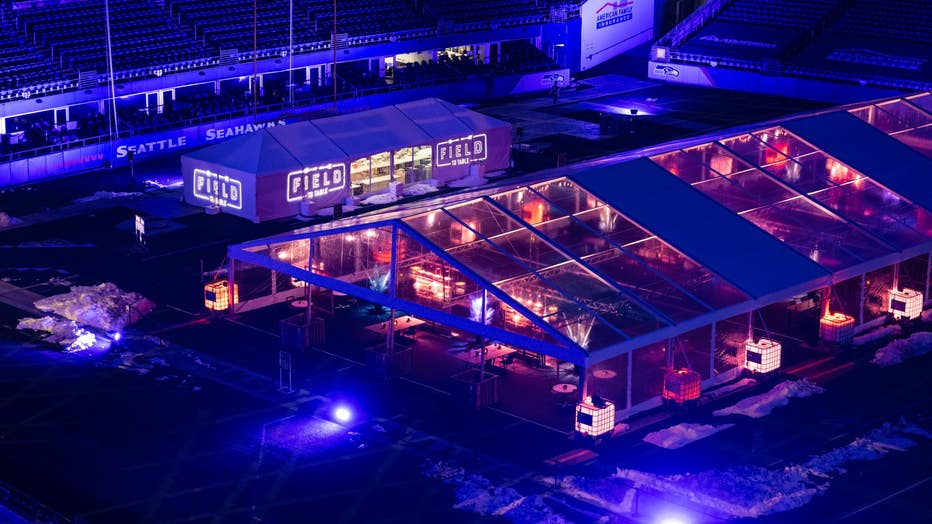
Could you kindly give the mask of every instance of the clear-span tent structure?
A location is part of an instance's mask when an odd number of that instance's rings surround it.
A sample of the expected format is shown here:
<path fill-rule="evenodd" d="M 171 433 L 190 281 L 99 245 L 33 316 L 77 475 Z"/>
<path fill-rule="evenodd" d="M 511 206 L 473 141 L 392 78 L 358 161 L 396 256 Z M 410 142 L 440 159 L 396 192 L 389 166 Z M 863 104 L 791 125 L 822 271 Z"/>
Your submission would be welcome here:
<path fill-rule="evenodd" d="M 932 246 L 932 94 L 813 114 L 652 150 L 649 156 L 630 155 L 561 169 L 466 194 L 432 200 L 408 209 L 350 219 L 229 247 L 230 275 L 238 287 L 240 311 L 271 303 L 305 282 L 408 313 L 425 320 L 574 363 L 587 370 L 613 365 L 619 390 L 612 395 L 619 406 L 630 408 L 660 395 L 663 353 L 675 345 L 707 382 L 737 367 L 745 339 L 754 337 L 753 313 L 775 304 L 798 308 L 812 291 L 831 289 L 825 308 L 844 312 L 861 325 L 887 314 L 888 289 L 906 286 L 928 295 Z"/>

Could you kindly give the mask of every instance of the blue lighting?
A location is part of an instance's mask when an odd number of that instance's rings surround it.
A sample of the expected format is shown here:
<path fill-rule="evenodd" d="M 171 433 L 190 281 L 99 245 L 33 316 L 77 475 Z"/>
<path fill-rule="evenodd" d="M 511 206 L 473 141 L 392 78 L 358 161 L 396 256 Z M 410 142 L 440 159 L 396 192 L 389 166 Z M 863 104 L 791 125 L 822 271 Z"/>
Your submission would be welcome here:
<path fill-rule="evenodd" d="M 687 524 L 687 522 L 683 519 L 676 517 L 667 517 L 660 520 L 658 524 Z"/>
<path fill-rule="evenodd" d="M 121 340 L 122 336 L 123 335 L 119 332 L 117 332 L 112 335 L 112 338 L 114 342 L 118 342 Z"/>
<path fill-rule="evenodd" d="M 344 406 L 340 406 L 335 409 L 333 414 L 336 421 L 343 423 L 349 422 L 352 418 L 352 413 L 349 408 Z"/>

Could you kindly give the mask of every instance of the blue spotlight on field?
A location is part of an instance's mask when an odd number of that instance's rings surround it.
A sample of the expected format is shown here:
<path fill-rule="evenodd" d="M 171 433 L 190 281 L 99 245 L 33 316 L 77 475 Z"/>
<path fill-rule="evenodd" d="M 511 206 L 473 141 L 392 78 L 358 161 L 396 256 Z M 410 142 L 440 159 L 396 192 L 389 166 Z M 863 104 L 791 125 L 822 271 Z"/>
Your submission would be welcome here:
<path fill-rule="evenodd" d="M 665 517 L 660 520 L 658 524 L 688 524 L 686 520 L 678 517 Z"/>
<path fill-rule="evenodd" d="M 336 421 L 342 423 L 347 423 L 351 421 L 353 417 L 351 410 L 347 407 L 342 405 L 336 407 L 333 412 L 333 416 Z"/>
<path fill-rule="evenodd" d="M 122 336 L 123 335 L 119 332 L 115 332 L 114 334 L 113 332 L 112 338 L 114 342 L 118 342 L 121 340 Z"/>

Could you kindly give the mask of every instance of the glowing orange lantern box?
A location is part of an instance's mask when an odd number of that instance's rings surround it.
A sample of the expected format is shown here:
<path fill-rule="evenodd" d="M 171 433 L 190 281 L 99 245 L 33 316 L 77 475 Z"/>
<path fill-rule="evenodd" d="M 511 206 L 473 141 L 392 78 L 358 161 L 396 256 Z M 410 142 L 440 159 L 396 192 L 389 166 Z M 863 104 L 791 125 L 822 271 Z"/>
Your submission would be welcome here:
<path fill-rule="evenodd" d="M 678 370 L 672 371 L 665 374 L 662 398 L 680 404 L 689 401 L 697 400 L 701 392 L 701 377 L 699 373 L 693 370 L 684 368 Z"/>
<path fill-rule="evenodd" d="M 748 370 L 757 372 L 766 373 L 776 370 L 780 367 L 781 361 L 782 344 L 775 340 L 763 338 L 755 342 L 752 340 L 747 340 L 745 345 L 746 353 L 745 366 Z"/>
<path fill-rule="evenodd" d="M 903 318 L 910 319 L 914 319 L 919 317 L 922 311 L 923 299 L 922 293 L 905 287 L 902 291 L 895 289 L 889 290 L 889 303 L 888 312 L 892 313 L 896 320 Z"/>
<path fill-rule="evenodd" d="M 825 314 L 820 320 L 820 328 L 819 335 L 821 339 L 827 342 L 839 344 L 847 344 L 853 342 L 855 321 L 853 317 L 839 312 Z"/>
<path fill-rule="evenodd" d="M 223 279 L 205 285 L 204 291 L 205 295 L 205 305 L 208 309 L 216 311 L 226 311 L 229 307 L 229 284 L 227 280 Z M 238 304 L 238 284 L 234 284 L 233 289 L 233 304 Z"/>
<path fill-rule="evenodd" d="M 600 397 L 586 397 L 585 402 L 577 404 L 576 411 L 576 422 L 575 427 L 576 431 L 583 435 L 597 437 L 611 432 L 614 428 L 614 420 L 615 408 L 613 403 Z"/>

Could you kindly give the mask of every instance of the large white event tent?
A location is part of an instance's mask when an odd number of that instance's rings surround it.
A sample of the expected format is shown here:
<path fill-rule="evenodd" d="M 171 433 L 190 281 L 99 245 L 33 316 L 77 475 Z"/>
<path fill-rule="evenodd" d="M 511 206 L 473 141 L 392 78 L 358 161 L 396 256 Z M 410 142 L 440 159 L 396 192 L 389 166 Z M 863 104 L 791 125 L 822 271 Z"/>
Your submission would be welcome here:
<path fill-rule="evenodd" d="M 389 191 L 400 192 L 404 184 L 425 183 L 441 185 L 475 174 L 480 175 L 505 169 L 510 165 L 511 124 L 435 98 L 430 98 L 357 113 L 267 128 L 189 153 L 182 157 L 182 171 L 185 184 L 185 199 L 189 204 L 213 208 L 257 222 L 299 214 L 302 201 L 318 209 L 344 203 L 347 199 Z"/>

